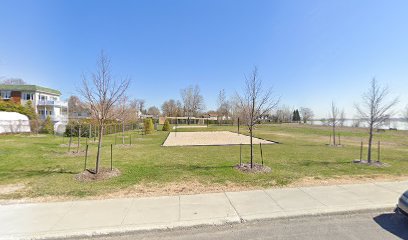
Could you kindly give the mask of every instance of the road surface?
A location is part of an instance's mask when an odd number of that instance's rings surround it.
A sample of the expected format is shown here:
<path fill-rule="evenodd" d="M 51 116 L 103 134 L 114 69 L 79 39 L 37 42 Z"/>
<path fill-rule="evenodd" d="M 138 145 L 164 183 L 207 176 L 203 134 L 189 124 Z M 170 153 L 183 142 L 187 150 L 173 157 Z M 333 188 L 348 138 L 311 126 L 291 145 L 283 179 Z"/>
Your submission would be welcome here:
<path fill-rule="evenodd" d="M 331 239 L 335 240 L 360 239 L 380 240 L 393 239 L 408 239 L 408 218 L 401 215 L 390 212 L 366 212 L 364 213 L 359 213 L 343 215 L 317 216 L 288 219 L 284 219 L 257 221 L 238 224 L 219 226 L 209 226 L 161 231 L 139 232 L 129 233 L 118 235 L 96 237 L 91 239 L 102 240 L 130 240 L 136 239 L 185 240 L 189 239 L 200 240 L 257 239 L 278 239 L 282 240 L 287 239 Z"/>

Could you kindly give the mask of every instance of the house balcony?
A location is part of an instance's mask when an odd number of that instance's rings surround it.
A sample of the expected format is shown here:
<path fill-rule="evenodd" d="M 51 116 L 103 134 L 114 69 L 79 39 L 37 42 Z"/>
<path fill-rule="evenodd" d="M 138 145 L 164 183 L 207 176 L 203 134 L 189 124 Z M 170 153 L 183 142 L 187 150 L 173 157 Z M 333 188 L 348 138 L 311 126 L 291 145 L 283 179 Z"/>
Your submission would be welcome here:
<path fill-rule="evenodd" d="M 37 104 L 37 106 L 47 106 L 62 107 L 66 107 L 67 109 L 68 105 L 68 102 L 64 101 L 47 100 L 39 100 Z"/>
<path fill-rule="evenodd" d="M 51 121 L 55 122 L 59 122 L 66 123 L 68 122 L 68 116 L 66 115 L 39 115 L 39 116 L 41 120 L 45 120 L 48 116 L 50 117 Z"/>

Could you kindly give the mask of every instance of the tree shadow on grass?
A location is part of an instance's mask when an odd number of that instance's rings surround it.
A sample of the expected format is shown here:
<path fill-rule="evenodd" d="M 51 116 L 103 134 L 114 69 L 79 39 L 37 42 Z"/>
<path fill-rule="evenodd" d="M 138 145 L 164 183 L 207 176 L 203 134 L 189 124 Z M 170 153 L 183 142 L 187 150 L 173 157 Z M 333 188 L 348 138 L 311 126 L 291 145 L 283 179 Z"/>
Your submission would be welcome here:
<path fill-rule="evenodd" d="M 295 144 L 297 145 L 293 145 L 295 146 L 310 147 L 320 147 L 323 145 L 319 144 Z"/>
<path fill-rule="evenodd" d="M 347 161 L 342 162 L 332 161 L 326 161 L 308 160 L 304 160 L 298 163 L 297 164 L 297 165 L 302 166 L 322 166 L 339 165 L 351 165 L 351 162 Z"/>
<path fill-rule="evenodd" d="M 211 166 L 194 165 L 190 165 L 176 164 L 177 165 L 161 166 L 159 167 L 162 169 L 180 169 L 188 171 L 203 170 L 208 170 L 225 169 L 233 169 L 233 165 L 229 165 Z"/>
<path fill-rule="evenodd" d="M 28 177 L 45 176 L 54 174 L 58 173 L 59 174 L 76 174 L 80 172 L 68 170 L 63 168 L 47 168 L 43 170 L 37 170 L 21 169 L 17 169 L 5 172 L 0 171 L 0 176 L 13 176 L 13 178 L 24 178 Z"/>
<path fill-rule="evenodd" d="M 408 217 L 405 216 L 401 214 L 395 213 L 385 213 L 387 214 L 382 214 L 373 218 L 375 222 L 385 230 L 402 239 L 408 239 Z"/>

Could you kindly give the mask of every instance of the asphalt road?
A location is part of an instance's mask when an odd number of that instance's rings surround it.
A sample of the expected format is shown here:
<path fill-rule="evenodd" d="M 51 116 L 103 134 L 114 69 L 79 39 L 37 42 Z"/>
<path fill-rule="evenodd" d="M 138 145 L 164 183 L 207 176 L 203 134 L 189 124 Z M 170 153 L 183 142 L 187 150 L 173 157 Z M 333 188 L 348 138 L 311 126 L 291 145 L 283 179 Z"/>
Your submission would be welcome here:
<path fill-rule="evenodd" d="M 186 229 L 180 229 L 161 231 L 137 232 L 118 235 L 96 237 L 91 239 L 104 240 L 156 239 L 165 240 L 169 240 L 178 239 L 185 240 L 189 239 L 202 240 L 254 239 L 332 239 L 336 240 L 357 239 L 383 240 L 388 239 L 408 239 L 408 218 L 399 214 L 389 212 L 385 213 L 377 212 L 366 212 L 344 215 L 318 216 L 297 218 L 260 221 L 232 225 L 199 227 Z"/>

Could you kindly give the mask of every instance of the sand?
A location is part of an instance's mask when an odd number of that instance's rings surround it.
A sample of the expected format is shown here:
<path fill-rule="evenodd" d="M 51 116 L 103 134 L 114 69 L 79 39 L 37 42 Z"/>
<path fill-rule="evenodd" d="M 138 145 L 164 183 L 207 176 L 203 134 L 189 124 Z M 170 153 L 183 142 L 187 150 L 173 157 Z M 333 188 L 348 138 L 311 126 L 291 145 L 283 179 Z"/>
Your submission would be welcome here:
<path fill-rule="evenodd" d="M 237 145 L 242 144 L 250 144 L 250 137 L 242 134 L 239 134 L 227 131 L 216 131 L 212 132 L 171 132 L 162 146 L 201 146 L 224 145 Z M 262 143 L 263 144 L 272 144 L 275 142 L 260 139 L 258 138 L 253 138 L 253 143 L 256 144 Z"/>

